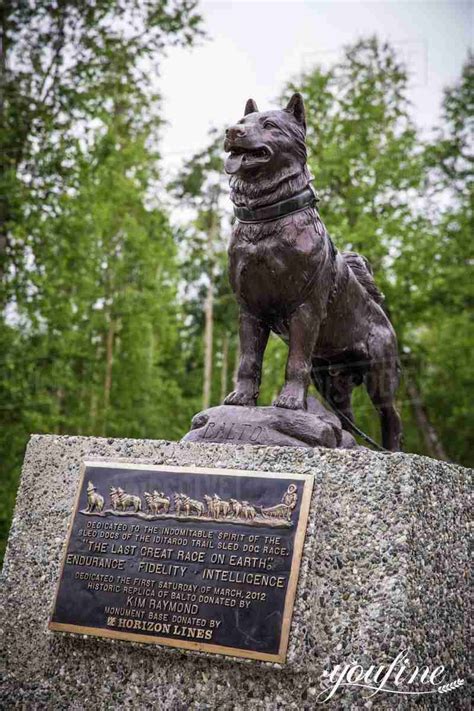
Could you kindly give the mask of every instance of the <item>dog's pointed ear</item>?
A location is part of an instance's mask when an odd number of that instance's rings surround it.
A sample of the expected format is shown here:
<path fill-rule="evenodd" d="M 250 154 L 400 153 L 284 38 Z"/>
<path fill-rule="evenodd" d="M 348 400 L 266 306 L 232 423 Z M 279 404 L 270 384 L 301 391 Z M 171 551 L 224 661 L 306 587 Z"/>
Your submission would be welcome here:
<path fill-rule="evenodd" d="M 285 110 L 286 111 L 293 114 L 297 121 L 303 125 L 306 128 L 305 112 L 303 98 L 300 93 L 294 93 L 289 102 Z"/>
<path fill-rule="evenodd" d="M 258 108 L 256 103 L 253 99 L 249 98 L 246 103 L 244 112 L 244 116 L 249 115 L 247 114 L 258 112 Z"/>

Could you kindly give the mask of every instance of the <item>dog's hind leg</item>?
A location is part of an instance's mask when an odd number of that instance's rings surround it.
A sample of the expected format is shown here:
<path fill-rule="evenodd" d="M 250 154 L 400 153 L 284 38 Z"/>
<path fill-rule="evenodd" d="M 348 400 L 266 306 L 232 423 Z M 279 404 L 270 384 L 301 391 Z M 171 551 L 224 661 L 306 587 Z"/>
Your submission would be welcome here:
<path fill-rule="evenodd" d="M 256 405 L 261 378 L 262 362 L 270 331 L 268 325 L 244 309 L 241 309 L 239 334 L 240 340 L 240 360 L 235 391 L 231 392 L 224 400 L 224 404 L 228 405 L 251 406 Z"/>
<path fill-rule="evenodd" d="M 312 374 L 313 380 L 317 389 L 330 406 L 336 409 L 336 416 L 340 413 L 345 416 L 340 418 L 341 424 L 344 429 L 350 432 L 352 431 L 347 421 L 354 423 L 354 418 L 351 400 L 352 396 L 352 392 L 355 387 L 352 374 L 336 367 L 330 366 L 321 366 L 313 365 Z"/>
<path fill-rule="evenodd" d="M 365 375 L 365 382 L 368 393 L 380 417 L 381 425 L 382 443 L 384 448 L 391 451 L 399 451 L 401 447 L 402 429 L 400 417 L 394 405 L 394 399 L 399 380 L 398 367 L 396 360 L 389 361 L 380 361 L 372 365 L 371 370 Z"/>

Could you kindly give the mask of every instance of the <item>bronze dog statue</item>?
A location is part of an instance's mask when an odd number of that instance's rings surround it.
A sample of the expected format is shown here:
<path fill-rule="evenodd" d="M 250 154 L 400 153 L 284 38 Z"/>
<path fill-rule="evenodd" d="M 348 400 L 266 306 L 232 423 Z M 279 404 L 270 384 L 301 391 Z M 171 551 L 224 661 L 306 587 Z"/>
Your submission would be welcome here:
<path fill-rule="evenodd" d="M 357 253 L 339 253 L 330 238 L 316 208 L 316 199 L 306 161 L 304 99 L 295 93 L 285 109 L 259 112 L 254 100 L 247 101 L 244 118 L 227 130 L 224 149 L 229 153 L 224 166 L 230 177 L 231 198 L 236 218 L 229 249 L 229 269 L 230 281 L 240 306 L 240 343 L 241 353 L 236 389 L 225 398 L 225 405 L 255 406 L 258 397 L 263 357 L 270 331 L 282 337 L 289 346 L 284 386 L 273 404 L 279 408 L 306 409 L 306 396 L 311 377 L 320 392 L 340 416 L 343 427 L 354 430 L 351 402 L 352 389 L 363 382 L 380 417 L 383 447 L 394 451 L 400 449 L 401 421 L 393 403 L 399 380 L 399 365 L 395 332 L 382 306 L 382 296 L 375 283 L 369 263 Z"/>

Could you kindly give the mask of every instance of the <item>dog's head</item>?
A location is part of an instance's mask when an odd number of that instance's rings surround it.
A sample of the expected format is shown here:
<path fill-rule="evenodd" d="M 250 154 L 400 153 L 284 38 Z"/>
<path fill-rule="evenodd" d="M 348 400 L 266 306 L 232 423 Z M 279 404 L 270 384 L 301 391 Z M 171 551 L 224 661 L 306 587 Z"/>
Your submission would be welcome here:
<path fill-rule="evenodd" d="M 252 98 L 247 101 L 243 118 L 235 125 L 227 129 L 224 150 L 229 153 L 225 163 L 225 169 L 228 174 L 249 180 L 258 179 L 264 176 L 274 174 L 283 170 L 293 172 L 304 167 L 306 160 L 305 136 L 306 132 L 305 113 L 302 95 L 295 93 L 285 109 L 259 112 L 255 102 Z"/>

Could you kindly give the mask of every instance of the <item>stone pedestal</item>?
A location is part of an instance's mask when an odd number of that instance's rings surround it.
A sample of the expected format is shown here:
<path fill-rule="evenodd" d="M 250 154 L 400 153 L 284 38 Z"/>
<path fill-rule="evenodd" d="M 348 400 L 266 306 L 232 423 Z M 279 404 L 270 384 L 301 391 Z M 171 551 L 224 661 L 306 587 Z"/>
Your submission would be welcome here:
<path fill-rule="evenodd" d="M 63 709 L 110 708 L 209 709 L 315 709 L 326 673 L 339 664 L 356 662 L 364 667 L 390 663 L 403 650 L 408 650 L 411 664 L 432 668 L 444 664 L 446 681 L 467 678 L 467 550 L 466 535 L 468 470 L 413 455 L 382 455 L 364 449 L 342 450 L 264 447 L 47 436 L 33 436 L 27 450 L 2 579 L 1 625 L 4 652 L 3 687 L 0 693 L 2 707 Z M 133 643 L 49 632 L 47 628 L 81 465 L 84 458 L 147 463 L 307 473 L 314 475 L 314 487 L 294 612 L 287 663 L 283 666 Z M 341 687 L 326 706 L 333 709 L 392 708 L 468 708 L 468 692 L 465 685 L 450 693 L 432 693 L 418 697 L 383 693 L 366 701 L 367 692 L 355 687 Z"/>

